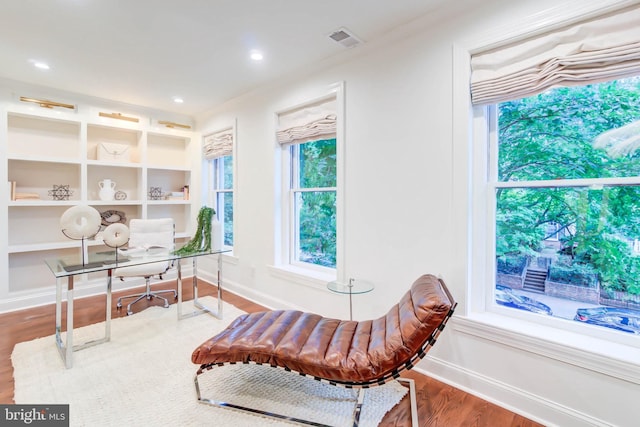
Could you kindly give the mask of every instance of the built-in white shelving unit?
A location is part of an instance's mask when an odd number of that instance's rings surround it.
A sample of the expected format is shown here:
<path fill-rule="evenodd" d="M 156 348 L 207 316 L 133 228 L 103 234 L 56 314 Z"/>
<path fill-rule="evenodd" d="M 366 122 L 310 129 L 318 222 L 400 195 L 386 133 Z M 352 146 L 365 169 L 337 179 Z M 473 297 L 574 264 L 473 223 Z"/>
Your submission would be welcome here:
<path fill-rule="evenodd" d="M 150 116 L 122 114 L 127 117 L 132 116 L 137 122 L 102 116 L 101 111 L 111 111 L 86 105 L 76 105 L 73 110 L 61 108 L 44 108 L 16 101 L 3 104 L 0 131 L 0 141 L 6 148 L 0 151 L 4 164 L 0 170 L 6 174 L 7 189 L 0 193 L 5 195 L 5 212 L 6 224 L 4 244 L 6 256 L 4 286 L 0 287 L 0 301 L 33 300 L 29 305 L 47 300 L 54 295 L 55 281 L 43 260 L 47 258 L 80 253 L 81 242 L 68 239 L 61 233 L 59 221 L 65 210 L 74 205 L 85 204 L 95 207 L 99 211 L 116 210 L 125 213 L 127 219 L 173 217 L 176 224 L 176 235 L 179 240 L 186 240 L 190 235 L 195 215 L 193 191 L 188 199 L 171 198 L 151 199 L 150 188 L 160 188 L 163 193 L 181 192 L 184 186 L 191 186 L 194 159 L 195 131 L 158 126 L 156 118 Z M 127 197 L 111 200 L 101 200 L 99 182 L 107 178 L 116 184 L 115 190 L 123 192 Z M 103 159 L 98 154 L 101 144 L 126 148 L 127 155 L 123 158 Z M 56 200 L 51 193 L 55 186 L 68 186 L 69 194 L 68 200 Z M 100 239 L 86 241 L 86 251 L 109 250 Z M 15 182 L 15 193 L 30 197 L 18 199 L 12 198 L 11 182 Z M 93 275 L 86 275 L 75 280 L 89 284 Z"/>

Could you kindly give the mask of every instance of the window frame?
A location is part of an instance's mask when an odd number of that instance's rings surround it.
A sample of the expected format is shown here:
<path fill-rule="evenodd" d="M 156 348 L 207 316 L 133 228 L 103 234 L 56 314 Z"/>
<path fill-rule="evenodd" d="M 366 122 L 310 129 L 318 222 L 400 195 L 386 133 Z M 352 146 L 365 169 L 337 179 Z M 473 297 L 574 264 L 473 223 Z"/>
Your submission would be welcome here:
<path fill-rule="evenodd" d="M 487 282 L 485 290 L 486 302 L 486 310 L 507 316 L 527 320 L 544 325 L 582 334 L 584 335 L 632 346 L 640 349 L 640 339 L 632 334 L 621 333 L 605 328 L 600 328 L 579 322 L 566 322 L 559 318 L 551 316 L 546 316 L 519 310 L 499 306 L 495 301 L 495 289 L 489 285 L 496 283 L 496 204 L 496 190 L 512 188 L 534 189 L 545 188 L 573 188 L 580 189 L 598 187 L 609 185 L 633 185 L 640 186 L 640 176 L 632 177 L 568 179 L 521 181 L 500 181 L 498 177 L 498 134 L 497 105 L 490 105 L 482 109 L 488 123 L 488 135 L 485 143 L 489 145 L 486 159 L 488 172 L 487 187 L 486 191 L 487 197 L 486 206 L 488 213 L 486 228 L 490 231 L 490 246 L 486 248 Z"/>
<path fill-rule="evenodd" d="M 307 97 L 304 101 L 277 110 L 274 114 L 274 128 L 277 127 L 279 114 L 335 97 L 337 109 L 336 150 L 336 269 L 303 262 L 292 262 L 295 248 L 294 239 L 295 226 L 294 195 L 291 189 L 293 170 L 291 145 L 284 145 L 274 142 L 280 154 L 275 167 L 281 171 L 276 198 L 280 200 L 276 204 L 274 256 L 274 264 L 270 270 L 276 276 L 295 283 L 326 290 L 326 282 L 337 280 L 346 280 L 345 267 L 344 196 L 344 162 L 344 82 L 341 81 L 330 85 L 315 96 Z"/>
<path fill-rule="evenodd" d="M 232 153 L 228 156 L 209 159 L 203 159 L 205 172 L 202 178 L 206 180 L 205 185 L 202 187 L 207 189 L 206 199 L 208 206 L 213 207 L 216 212 L 216 217 L 222 224 L 223 234 L 224 232 L 224 213 L 221 217 L 218 203 L 218 197 L 221 193 L 223 198 L 225 193 L 232 193 L 232 209 L 234 213 L 232 225 L 232 232 L 234 245 L 226 245 L 223 237 L 223 248 L 227 250 L 233 250 L 236 242 L 236 214 L 236 204 L 235 189 L 237 173 L 237 158 L 236 154 L 237 148 L 237 141 L 236 128 L 235 124 L 205 134 L 209 135 L 230 130 L 233 138 Z M 231 157 L 232 161 L 232 180 L 230 188 L 220 188 L 220 183 L 223 182 L 224 170 L 224 162 L 220 160 L 226 157 Z M 226 254 L 231 256 L 234 252 Z"/>
<path fill-rule="evenodd" d="M 607 328 L 592 328 L 585 333 L 586 325 L 573 325 L 569 328 L 556 328 L 561 319 L 553 319 L 552 324 L 541 324 L 535 316 L 533 322 L 528 313 L 512 313 L 494 303 L 493 292 L 496 270 L 487 266 L 494 265 L 491 256 L 495 247 L 495 222 L 487 219 L 496 217 L 487 198 L 489 174 L 487 158 L 496 159 L 495 153 L 490 153 L 489 135 L 491 123 L 487 119 L 486 107 L 471 105 L 470 86 L 471 55 L 561 27 L 619 10 L 629 4 L 624 0 L 614 0 L 605 4 L 597 0 L 586 0 L 579 5 L 562 5 L 513 23 L 491 29 L 470 39 L 454 42 L 452 48 L 452 151 L 453 161 L 452 184 L 452 223 L 457 224 L 452 233 L 452 259 L 458 259 L 446 278 L 454 291 L 464 295 L 450 325 L 457 332 L 559 361 L 640 385 L 640 348 L 629 343 L 612 340 Z M 458 257 L 461 250 L 466 254 L 463 258 Z"/>
<path fill-rule="evenodd" d="M 337 199 L 337 186 L 329 187 L 300 187 L 300 147 L 303 144 L 293 144 L 289 146 L 290 175 L 289 182 L 289 237 L 289 263 L 293 266 L 301 268 L 306 268 L 329 274 L 333 273 L 337 269 L 301 261 L 295 256 L 300 252 L 299 233 L 300 228 L 297 202 L 297 195 L 308 192 L 320 192 L 335 193 Z M 336 152 L 337 150 L 337 137 L 336 139 Z"/>
<path fill-rule="evenodd" d="M 210 160 L 211 166 L 210 165 L 211 170 L 210 174 L 211 178 L 211 195 L 212 205 L 216 212 L 216 217 L 222 224 L 223 232 L 224 234 L 224 224 L 225 220 L 224 209 L 220 209 L 219 202 L 220 197 L 224 198 L 225 194 L 232 194 L 232 212 L 235 201 L 234 192 L 235 171 L 234 156 L 232 155 L 215 158 Z M 232 177 L 231 188 L 224 188 L 225 159 L 231 159 L 232 163 Z M 232 220 L 232 238 L 235 238 L 235 222 L 233 217 Z M 228 249 L 233 249 L 233 245 L 227 245 L 223 237 L 223 248 Z"/>

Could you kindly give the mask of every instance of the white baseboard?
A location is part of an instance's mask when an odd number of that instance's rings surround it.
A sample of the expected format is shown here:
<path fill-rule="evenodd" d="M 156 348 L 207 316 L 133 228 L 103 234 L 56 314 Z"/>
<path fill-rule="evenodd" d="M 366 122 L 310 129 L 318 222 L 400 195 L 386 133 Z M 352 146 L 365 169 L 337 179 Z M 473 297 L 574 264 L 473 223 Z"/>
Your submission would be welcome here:
<path fill-rule="evenodd" d="M 4 313 L 26 309 L 56 303 L 56 288 L 52 286 L 45 289 L 15 293 L 6 298 L 0 300 L 0 313 Z M 84 298 L 92 296 L 104 294 L 106 290 L 107 277 L 105 272 L 104 278 L 98 278 L 74 287 L 74 299 Z M 121 291 L 145 285 L 144 278 L 129 278 L 124 281 L 114 277 L 112 284 L 112 292 Z M 155 278 L 151 284 L 155 283 L 174 280 L 178 277 L 175 270 L 170 270 L 161 280 Z M 62 300 L 66 300 L 66 279 L 60 279 L 63 284 Z M 192 274 L 192 268 L 183 268 L 182 275 L 187 277 Z"/>
<path fill-rule="evenodd" d="M 271 295 L 255 291 L 254 289 L 243 286 L 237 282 L 228 280 L 223 277 L 223 291 L 229 291 L 242 296 L 242 298 L 263 306 L 267 308 L 282 307 L 293 309 L 299 309 L 299 307 L 292 306 L 289 302 L 276 298 Z M 206 272 L 202 272 L 198 271 L 198 278 L 208 282 L 215 283 L 217 279 L 216 275 Z"/>
<path fill-rule="evenodd" d="M 437 358 L 428 355 L 414 370 L 430 377 L 511 411 L 548 427 L 584 427 L 588 426 L 613 427 L 611 424 L 557 403 L 548 399 L 541 397 L 486 376 L 470 371 Z"/>

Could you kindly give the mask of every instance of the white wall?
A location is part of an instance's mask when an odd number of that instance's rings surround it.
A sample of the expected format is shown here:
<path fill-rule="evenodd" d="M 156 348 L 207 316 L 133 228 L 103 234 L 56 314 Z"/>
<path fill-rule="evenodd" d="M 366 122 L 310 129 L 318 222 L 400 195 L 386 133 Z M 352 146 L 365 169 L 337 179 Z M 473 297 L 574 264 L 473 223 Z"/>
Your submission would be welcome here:
<path fill-rule="evenodd" d="M 466 186 L 460 184 L 460 170 L 464 179 L 468 153 L 465 142 L 456 141 L 457 135 L 467 135 L 452 127 L 459 124 L 454 113 L 454 86 L 453 45 L 469 46 L 506 26 L 516 29 L 520 21 L 525 32 L 543 24 L 535 16 L 552 16 L 556 7 L 566 14 L 571 8 L 594 7 L 599 2 L 511 1 L 493 0 L 465 10 L 466 2 L 458 2 L 455 16 L 432 16 L 421 19 L 390 35 L 388 43 L 357 47 L 347 62 L 330 66 L 243 97 L 197 119 L 202 134 L 227 126 L 237 119 L 235 259 L 224 266 L 227 286 L 273 307 L 298 307 L 332 316 L 348 316 L 348 304 L 343 296 L 274 275 L 270 266 L 276 262 L 278 171 L 279 150 L 274 141 L 274 112 L 311 99 L 336 82 L 344 80 L 346 89 L 345 151 L 346 173 L 346 276 L 374 281 L 376 289 L 371 293 L 354 297 L 354 318 L 375 317 L 385 312 L 421 273 L 441 274 L 462 306 L 457 316 L 464 318 L 469 281 L 466 277 L 468 240 L 466 222 L 468 218 Z M 469 333 L 454 321 L 419 368 L 455 385 L 549 425 L 575 426 L 590 425 L 634 425 L 631 408 L 640 395 L 638 383 L 610 376 L 525 349 Z"/>

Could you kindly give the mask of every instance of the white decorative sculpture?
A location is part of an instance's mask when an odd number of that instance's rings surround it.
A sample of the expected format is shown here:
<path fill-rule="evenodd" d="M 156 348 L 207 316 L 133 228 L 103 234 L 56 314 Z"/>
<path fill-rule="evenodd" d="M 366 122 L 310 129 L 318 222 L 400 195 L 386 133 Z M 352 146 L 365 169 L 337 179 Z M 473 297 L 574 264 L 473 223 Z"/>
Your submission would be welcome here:
<path fill-rule="evenodd" d="M 110 247 L 115 248 L 115 259 L 117 265 L 118 259 L 118 249 L 126 244 L 129 240 L 130 235 L 130 231 L 128 227 L 121 223 L 114 223 L 106 227 L 102 234 L 103 240 L 105 244 Z"/>
<path fill-rule="evenodd" d="M 84 243 L 85 239 L 95 236 L 99 232 L 101 225 L 101 215 L 95 208 L 85 205 L 77 205 L 66 210 L 60 218 L 60 224 L 62 233 L 67 237 L 74 240 L 82 240 L 82 263 L 85 264 L 85 250 Z"/>

